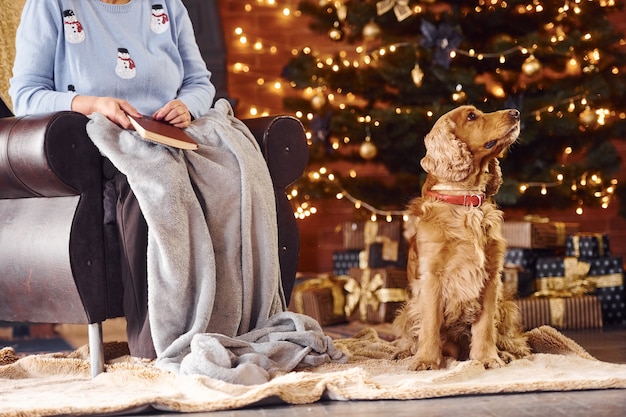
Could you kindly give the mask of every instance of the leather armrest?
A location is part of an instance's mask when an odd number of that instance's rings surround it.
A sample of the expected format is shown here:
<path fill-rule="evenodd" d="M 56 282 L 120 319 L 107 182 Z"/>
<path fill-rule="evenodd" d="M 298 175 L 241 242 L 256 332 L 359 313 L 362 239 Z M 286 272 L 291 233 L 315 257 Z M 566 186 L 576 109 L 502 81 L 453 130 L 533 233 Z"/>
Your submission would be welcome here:
<path fill-rule="evenodd" d="M 16 118 L 12 117 L 0 119 L 0 198 L 47 197 L 75 195 L 99 178 L 90 177 L 90 173 L 99 176 L 101 172 L 93 167 L 99 167 L 100 157 L 98 150 L 87 137 L 85 129 L 88 118 L 80 113 L 72 112 L 60 112 L 51 114 L 30 115 Z M 243 121 L 257 139 L 267 162 L 275 187 L 284 189 L 300 177 L 308 161 L 308 150 L 303 127 L 297 119 L 289 116 L 268 116 Z"/>
<path fill-rule="evenodd" d="M 298 119 L 290 116 L 269 116 L 242 120 L 257 139 L 268 165 L 275 188 L 284 189 L 298 179 L 302 174 L 308 162 L 309 155 L 304 128 Z"/>
<path fill-rule="evenodd" d="M 94 323 L 119 314 L 112 307 L 115 303 L 107 296 L 122 285 L 107 281 L 106 275 L 101 174 L 101 155 L 86 133 L 87 117 L 75 112 L 57 112 L 57 113 L 0 119 L 0 243 L 3 274 L 0 284 L 0 316 L 13 321 L 83 323 Z"/>
<path fill-rule="evenodd" d="M 75 112 L 57 112 L 59 113 L 31 115 L 16 118 L 12 117 L 0 119 L 0 198 L 49 197 L 76 195 L 100 182 L 100 155 L 97 149 L 88 138 L 85 129 L 88 117 Z"/>

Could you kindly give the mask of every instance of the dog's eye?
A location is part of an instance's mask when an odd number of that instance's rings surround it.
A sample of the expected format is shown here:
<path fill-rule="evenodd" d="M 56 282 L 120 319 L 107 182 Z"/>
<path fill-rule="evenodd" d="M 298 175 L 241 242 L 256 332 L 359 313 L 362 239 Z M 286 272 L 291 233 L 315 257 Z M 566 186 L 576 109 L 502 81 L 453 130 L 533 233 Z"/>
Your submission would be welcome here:
<path fill-rule="evenodd" d="M 476 120 L 478 118 L 477 114 L 473 112 L 469 112 L 467 116 L 467 120 L 470 121 Z"/>
<path fill-rule="evenodd" d="M 494 147 L 496 143 L 496 140 L 493 140 L 488 142 L 483 146 L 487 149 L 490 149 Z"/>

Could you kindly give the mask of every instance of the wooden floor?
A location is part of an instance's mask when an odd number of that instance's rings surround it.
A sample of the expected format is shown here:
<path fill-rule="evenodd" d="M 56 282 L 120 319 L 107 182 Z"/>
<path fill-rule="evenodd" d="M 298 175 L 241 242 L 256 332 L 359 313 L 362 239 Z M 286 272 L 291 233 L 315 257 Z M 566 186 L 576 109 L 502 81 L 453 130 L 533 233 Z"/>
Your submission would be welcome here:
<path fill-rule="evenodd" d="M 409 401 L 323 401 L 312 404 L 296 406 L 282 405 L 267 405 L 238 410 L 207 413 L 183 414 L 152 412 L 146 415 L 165 417 L 180 416 L 231 417 L 307 417 L 330 416 L 381 417 L 412 417 L 497 416 L 514 417 L 518 416 L 533 417 L 598 417 L 609 416 L 622 417 L 626 416 L 626 389 L 614 390 L 577 391 L 469 396 Z M 562 332 L 585 348 L 590 354 L 603 361 L 617 363 L 626 363 L 626 327 Z M 326 332 L 334 337 L 344 337 L 360 329 L 364 325 L 356 324 L 327 327 Z M 380 336 L 384 337 L 390 329 L 385 326 L 377 326 Z M 105 325 L 105 339 L 107 336 L 107 329 Z"/>

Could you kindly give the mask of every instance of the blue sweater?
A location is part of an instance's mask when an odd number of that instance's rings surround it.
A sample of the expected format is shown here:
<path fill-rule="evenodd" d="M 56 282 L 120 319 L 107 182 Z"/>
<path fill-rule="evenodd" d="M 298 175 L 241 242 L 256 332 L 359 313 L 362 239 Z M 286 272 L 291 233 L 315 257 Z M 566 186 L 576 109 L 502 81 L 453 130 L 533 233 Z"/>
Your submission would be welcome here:
<path fill-rule="evenodd" d="M 170 100 L 178 98 L 186 104 L 192 116 L 197 118 L 205 114 L 212 105 L 216 90 L 210 81 L 210 74 L 200 54 L 188 13 L 181 0 L 133 0 L 123 5 L 110 5 L 97 0 L 28 0 L 25 5 L 16 38 L 16 57 L 9 91 L 12 99 L 16 115 L 71 110 L 71 101 L 76 94 L 115 97 L 125 99 L 143 114 L 152 114 Z"/>

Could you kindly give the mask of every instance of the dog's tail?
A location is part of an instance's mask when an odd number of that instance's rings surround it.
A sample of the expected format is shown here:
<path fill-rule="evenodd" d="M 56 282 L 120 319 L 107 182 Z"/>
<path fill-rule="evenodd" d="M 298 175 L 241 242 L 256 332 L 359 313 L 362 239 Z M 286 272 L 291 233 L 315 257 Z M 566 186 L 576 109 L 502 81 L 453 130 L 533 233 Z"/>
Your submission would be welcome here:
<path fill-rule="evenodd" d="M 499 316 L 497 322 L 497 347 L 500 351 L 507 352 L 517 358 L 521 358 L 530 355 L 531 351 L 527 338 L 522 327 L 521 316 L 519 306 L 513 301 L 509 299 L 505 299 L 500 302 L 498 310 Z"/>

